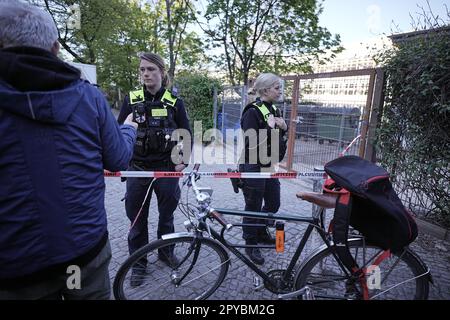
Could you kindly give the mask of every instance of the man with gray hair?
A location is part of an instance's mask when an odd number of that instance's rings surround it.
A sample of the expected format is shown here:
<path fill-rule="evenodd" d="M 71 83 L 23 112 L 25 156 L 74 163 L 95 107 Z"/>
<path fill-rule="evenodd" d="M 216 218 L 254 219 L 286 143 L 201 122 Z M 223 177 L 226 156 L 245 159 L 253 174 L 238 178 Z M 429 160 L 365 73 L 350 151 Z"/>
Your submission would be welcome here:
<path fill-rule="evenodd" d="M 104 197 L 105 188 L 103 170 L 117 171 L 126 169 L 132 154 L 137 125 L 128 117 L 123 125 L 119 127 L 102 93 L 88 82 L 80 79 L 80 72 L 56 57 L 59 50 L 57 29 L 50 15 L 37 7 L 17 1 L 0 1 L 0 137 L 0 270 L 0 299 L 110 299 L 110 283 L 108 269 L 111 253 L 108 237 Z"/>

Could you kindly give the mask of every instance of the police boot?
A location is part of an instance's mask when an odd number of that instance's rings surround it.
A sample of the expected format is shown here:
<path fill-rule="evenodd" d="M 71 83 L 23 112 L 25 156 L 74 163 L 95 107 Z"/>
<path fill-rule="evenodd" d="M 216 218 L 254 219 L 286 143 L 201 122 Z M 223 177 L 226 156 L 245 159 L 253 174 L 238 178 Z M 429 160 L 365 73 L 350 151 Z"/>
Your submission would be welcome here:
<path fill-rule="evenodd" d="M 275 244 L 276 241 L 274 237 L 273 238 L 269 231 L 265 226 L 264 228 L 259 231 L 258 233 L 258 237 L 257 239 L 258 243 L 267 244 L 272 245 L 270 244 Z"/>
<path fill-rule="evenodd" d="M 245 251 L 246 253 L 253 262 L 258 265 L 263 265 L 265 261 L 265 260 L 262 256 L 261 251 L 259 248 L 255 248 L 251 247 L 249 248 L 245 248 Z M 247 243 L 247 245 L 256 245 L 256 243 L 252 243 Z"/>

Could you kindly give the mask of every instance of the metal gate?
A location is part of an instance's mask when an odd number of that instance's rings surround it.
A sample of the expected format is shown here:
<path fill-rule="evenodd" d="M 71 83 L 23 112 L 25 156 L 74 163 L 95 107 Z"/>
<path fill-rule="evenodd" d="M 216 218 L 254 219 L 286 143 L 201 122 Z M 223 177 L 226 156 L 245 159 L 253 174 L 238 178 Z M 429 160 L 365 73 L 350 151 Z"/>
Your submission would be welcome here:
<path fill-rule="evenodd" d="M 286 76 L 282 78 L 285 80 L 284 117 L 289 125 L 288 153 L 281 165 L 290 171 L 297 171 L 322 166 L 327 162 L 339 156 L 346 146 L 357 137 L 360 137 L 347 152 L 347 154 L 355 154 L 372 161 L 374 156 L 372 142 L 378 118 L 378 110 L 380 106 L 383 81 L 383 72 L 379 69 L 365 69 L 305 75 Z"/>
<path fill-rule="evenodd" d="M 355 137 L 360 136 L 359 140 L 348 150 L 347 154 L 355 154 L 372 161 L 374 157 L 372 142 L 378 119 L 378 113 L 382 100 L 383 72 L 379 69 L 364 69 L 337 72 L 302 75 L 283 76 L 283 100 L 276 106 L 281 109 L 286 122 L 289 127 L 288 152 L 280 166 L 290 171 L 299 171 L 322 166 L 327 162 L 339 156 L 342 151 Z M 215 128 L 221 131 L 226 139 L 225 133 L 226 129 L 239 129 L 241 113 L 247 102 L 247 86 L 230 86 L 225 88 L 222 94 L 215 102 Z"/>

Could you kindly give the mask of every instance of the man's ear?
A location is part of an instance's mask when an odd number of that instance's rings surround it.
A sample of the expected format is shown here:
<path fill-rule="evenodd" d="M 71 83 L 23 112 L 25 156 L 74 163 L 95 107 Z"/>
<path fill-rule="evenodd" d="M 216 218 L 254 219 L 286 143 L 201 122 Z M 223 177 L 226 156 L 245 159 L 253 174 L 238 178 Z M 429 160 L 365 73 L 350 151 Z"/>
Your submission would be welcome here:
<path fill-rule="evenodd" d="M 58 54 L 60 49 L 60 45 L 58 41 L 55 41 L 51 49 L 51 51 L 56 57 Z"/>

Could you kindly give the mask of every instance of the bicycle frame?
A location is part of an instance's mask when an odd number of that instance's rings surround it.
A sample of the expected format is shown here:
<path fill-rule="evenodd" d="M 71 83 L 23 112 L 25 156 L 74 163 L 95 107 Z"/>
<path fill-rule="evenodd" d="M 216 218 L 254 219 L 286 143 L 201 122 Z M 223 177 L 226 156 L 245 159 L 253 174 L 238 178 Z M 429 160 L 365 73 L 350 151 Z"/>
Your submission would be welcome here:
<path fill-rule="evenodd" d="M 313 211 L 311 217 L 301 217 L 289 214 L 277 213 L 275 216 L 273 213 L 257 212 L 238 210 L 231 210 L 223 208 L 211 208 L 208 203 L 209 195 L 205 192 L 208 188 L 199 188 L 196 184 L 195 170 L 185 181 L 190 186 L 192 186 L 198 203 L 202 205 L 198 208 L 204 215 L 198 219 L 198 225 L 197 230 L 194 234 L 196 239 L 202 236 L 202 232 L 207 232 L 213 239 L 217 241 L 244 263 L 258 275 L 267 283 L 274 287 L 278 286 L 271 277 L 236 248 L 256 247 L 261 248 L 274 248 L 273 246 L 267 245 L 246 245 L 234 244 L 227 241 L 224 236 L 226 231 L 230 230 L 233 226 L 243 226 L 243 224 L 237 224 L 231 225 L 224 220 L 220 215 L 229 215 L 243 217 L 269 219 L 274 219 L 284 221 L 307 223 L 308 226 L 301 239 L 283 275 L 282 281 L 286 282 L 294 270 L 295 266 L 309 239 L 314 229 L 318 232 L 324 243 L 327 247 L 332 248 L 332 244 L 328 234 L 325 230 L 323 220 L 323 216 L 325 212 L 325 208 L 319 208 L 319 210 Z M 222 229 L 220 233 L 210 227 L 205 218 L 210 218 L 217 221 L 222 225 Z M 344 266 L 336 254 L 333 254 L 344 272 L 349 276 L 349 273 Z M 196 261 L 195 257 L 189 270 L 195 265 Z M 175 234 L 171 234 L 171 238 L 175 236 Z M 191 254 L 195 250 L 191 250 Z"/>
<path fill-rule="evenodd" d="M 355 277 L 350 270 L 347 269 L 339 257 L 336 251 L 330 234 L 326 231 L 324 223 L 324 216 L 325 208 L 313 207 L 311 217 L 302 217 L 294 215 L 281 213 L 276 214 L 271 213 L 236 210 L 232 210 L 223 208 L 217 209 L 210 207 L 210 197 L 212 193 L 212 188 L 197 187 L 196 182 L 199 178 L 195 170 L 188 176 L 183 185 L 187 185 L 193 189 L 196 196 L 198 206 L 193 206 L 198 210 L 194 211 L 187 206 L 188 216 L 190 223 L 186 226 L 189 231 L 195 231 L 163 236 L 163 239 L 170 238 L 175 238 L 181 236 L 193 236 L 194 238 L 188 254 L 183 261 L 189 256 L 194 254 L 194 258 L 185 274 L 182 276 L 179 283 L 185 278 L 196 264 L 198 253 L 201 247 L 200 242 L 195 240 L 203 238 L 203 232 L 207 232 L 213 240 L 221 244 L 226 254 L 230 252 L 243 262 L 253 271 L 264 280 L 264 286 L 273 293 L 277 293 L 279 299 L 288 298 L 301 295 L 309 292 L 308 287 L 304 287 L 292 292 L 284 292 L 291 284 L 294 269 L 314 229 L 318 232 L 325 246 L 318 246 L 316 251 L 311 254 L 303 261 L 298 269 L 301 273 L 302 268 L 321 250 L 328 249 L 339 267 L 343 272 L 343 276 L 351 281 L 361 280 L 361 277 Z M 243 226 L 247 224 L 230 224 L 224 219 L 222 215 L 228 215 L 242 217 L 277 220 L 281 221 L 307 223 L 308 225 L 296 249 L 285 270 L 278 270 L 283 272 L 278 279 L 273 279 L 270 274 L 273 270 L 265 272 L 252 261 L 237 249 L 250 247 L 267 248 L 275 248 L 271 245 L 246 245 L 230 243 L 225 237 L 225 232 L 236 226 Z M 207 221 L 208 218 L 217 221 L 222 226 L 222 230 L 219 232 L 210 227 Z M 364 237 L 360 236 L 356 236 L 348 241 L 362 238 L 363 248 L 366 248 Z M 195 216 L 196 224 L 190 219 Z M 366 267 L 366 261 L 362 267 Z M 280 285 L 279 279 L 283 280 Z M 284 288 L 283 284 L 288 284 Z"/>
<path fill-rule="evenodd" d="M 125 278 L 129 276 L 132 281 L 134 267 L 142 268 L 139 260 L 155 253 L 156 261 L 161 260 L 168 269 L 157 267 L 154 274 L 150 270 L 148 279 L 150 286 L 154 285 L 159 298 L 159 286 L 162 294 L 172 294 L 172 289 L 185 286 L 188 291 L 180 290 L 181 296 L 185 298 L 196 291 L 190 291 L 190 283 L 214 270 L 221 270 L 213 275 L 213 279 L 205 278 L 206 292 L 193 297 L 200 299 L 210 296 L 221 284 L 229 270 L 230 252 L 234 255 L 264 281 L 263 285 L 255 284 L 256 289 L 264 288 L 277 295 L 279 300 L 301 296 L 305 299 L 323 298 L 328 299 L 363 299 L 370 298 L 367 285 L 366 270 L 372 266 L 378 267 L 383 262 L 384 277 L 378 286 L 384 285 L 383 291 L 374 291 L 373 299 L 393 290 L 401 298 L 406 295 L 394 288 L 415 281 L 412 286 L 406 285 L 407 292 L 406 296 L 416 299 L 427 299 L 429 290 L 428 282 L 431 278 L 430 272 L 422 260 L 407 247 L 402 251 L 393 254 L 367 242 L 363 236 L 351 234 L 347 244 L 354 249 L 359 258 L 358 267 L 362 270 L 363 276 L 358 275 L 345 267 L 338 255 L 330 233 L 325 228 L 325 209 L 313 205 L 310 217 L 300 216 L 294 214 L 255 212 L 225 209 L 215 209 L 210 206 L 212 192 L 211 188 L 197 187 L 196 182 L 198 176 L 194 170 L 182 184 L 193 188 L 196 198 L 196 205 L 189 201 L 187 192 L 186 203 L 180 203 L 180 210 L 190 219 L 184 223 L 187 231 L 163 235 L 161 239 L 147 245 L 131 255 L 119 269 L 114 282 L 114 295 L 120 299 L 127 299 L 129 291 L 131 298 L 137 287 L 130 280 L 130 287 L 124 287 Z M 266 219 L 307 224 L 305 231 L 296 233 L 294 240 L 288 245 L 287 254 L 281 265 L 266 271 L 259 267 L 238 249 L 255 247 L 276 249 L 275 245 L 245 245 L 235 242 L 225 235 L 236 236 L 226 233 L 230 228 L 248 225 L 240 223 L 230 224 L 223 218 L 228 216 Z M 300 262 L 300 257 L 315 228 L 323 243 L 317 247 Z M 159 250 L 180 243 L 176 263 L 163 262 Z M 329 267 L 337 271 L 330 274 L 321 272 Z M 207 219 L 218 222 L 222 227 L 212 226 Z M 170 272 L 161 278 L 160 272 Z M 402 268 L 396 269 L 400 261 Z M 280 261 L 274 261 L 278 266 Z M 166 285 L 169 291 L 164 291 Z M 358 255 L 358 249 L 362 254 Z"/>
<path fill-rule="evenodd" d="M 327 246 L 331 246 L 330 242 L 327 238 L 327 234 L 319 224 L 321 219 L 315 218 L 298 217 L 286 214 L 277 214 L 276 217 L 277 220 L 301 222 L 309 224 L 301 239 L 299 244 L 283 276 L 283 280 L 287 281 L 289 276 L 292 272 L 306 244 L 310 237 L 313 230 L 316 229 L 324 242 Z M 213 238 L 218 241 L 242 261 L 265 281 L 276 287 L 276 285 L 272 279 L 253 262 L 238 250 L 237 248 L 255 247 L 262 248 L 274 248 L 273 246 L 263 245 L 252 246 L 246 245 L 239 245 L 230 243 L 224 238 L 225 228 L 224 226 L 220 234 L 213 229 L 210 229 L 210 233 Z M 273 214 L 237 210 L 219 209 L 214 209 L 220 214 L 254 218 L 274 218 Z"/>

